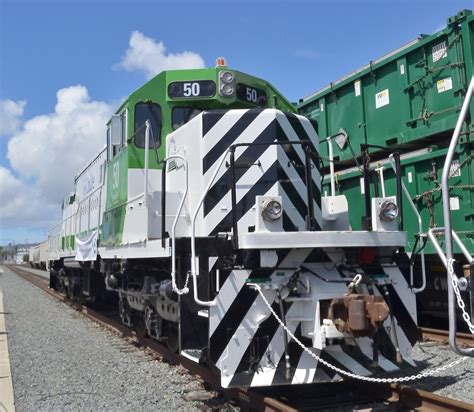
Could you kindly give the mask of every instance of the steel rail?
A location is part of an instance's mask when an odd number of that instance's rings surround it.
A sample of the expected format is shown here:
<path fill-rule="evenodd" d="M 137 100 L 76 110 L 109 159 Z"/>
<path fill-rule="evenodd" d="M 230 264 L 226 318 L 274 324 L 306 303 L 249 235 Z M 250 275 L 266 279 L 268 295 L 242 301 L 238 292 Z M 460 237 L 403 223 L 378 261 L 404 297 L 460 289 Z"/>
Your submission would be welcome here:
<path fill-rule="evenodd" d="M 428 340 L 448 344 L 449 342 L 449 332 L 446 330 L 435 329 L 423 327 L 420 328 L 424 340 Z M 457 332 L 456 337 L 456 341 L 461 345 L 467 347 L 474 347 L 474 336 L 469 333 L 465 333 Z"/>

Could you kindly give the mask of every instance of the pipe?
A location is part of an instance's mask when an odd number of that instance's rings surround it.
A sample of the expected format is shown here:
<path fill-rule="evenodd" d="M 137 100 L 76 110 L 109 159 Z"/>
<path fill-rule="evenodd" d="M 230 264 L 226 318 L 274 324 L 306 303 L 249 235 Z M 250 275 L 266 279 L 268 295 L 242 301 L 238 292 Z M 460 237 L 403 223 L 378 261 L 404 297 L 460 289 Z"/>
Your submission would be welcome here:
<path fill-rule="evenodd" d="M 405 195 L 408 200 L 408 203 L 417 217 L 418 223 L 419 233 L 420 239 L 423 236 L 427 236 L 423 233 L 422 226 L 422 218 L 415 205 L 411 198 L 410 194 L 403 181 L 401 178 L 401 184 L 403 191 Z M 425 261 L 424 248 L 420 252 L 421 265 L 422 273 L 422 283 L 421 287 L 417 288 L 413 288 L 412 290 L 415 294 L 423 291 L 426 287 L 426 265 Z M 389 154 L 389 160 L 391 165 L 395 173 L 397 173 L 396 166 L 393 154 Z M 412 284 L 409 286 L 413 286 L 413 278 L 412 280 Z M 412 269 L 411 274 L 412 276 Z"/>
<path fill-rule="evenodd" d="M 329 164 L 330 170 L 330 179 L 331 193 L 331 197 L 334 197 L 335 195 L 336 190 L 335 185 L 335 174 L 334 161 L 333 150 L 332 137 L 334 136 L 331 136 L 327 138 L 328 146 L 328 150 L 330 165 Z"/>
<path fill-rule="evenodd" d="M 452 162 L 465 118 L 469 110 L 474 88 L 474 77 L 473 75 L 468 88 L 466 94 L 447 153 L 442 175 L 441 184 L 442 193 L 443 211 L 446 251 L 446 260 L 449 262 L 453 257 L 453 242 L 452 229 L 450 210 L 449 187 L 449 175 Z M 453 286 L 448 273 L 448 300 L 449 322 L 449 340 L 451 348 L 454 352 L 460 355 L 464 355 L 474 357 L 474 348 L 458 348 L 456 340 L 456 333 L 457 329 L 456 320 L 456 302 L 454 294 Z"/>

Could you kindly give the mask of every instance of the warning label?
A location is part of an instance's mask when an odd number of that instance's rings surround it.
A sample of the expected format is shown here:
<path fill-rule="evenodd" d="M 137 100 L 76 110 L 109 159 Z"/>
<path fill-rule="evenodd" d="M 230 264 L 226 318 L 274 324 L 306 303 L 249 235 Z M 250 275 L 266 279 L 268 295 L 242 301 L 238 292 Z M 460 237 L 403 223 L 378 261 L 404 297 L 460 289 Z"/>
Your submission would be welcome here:
<path fill-rule="evenodd" d="M 447 57 L 447 51 L 446 42 L 443 41 L 443 42 L 436 45 L 432 48 L 432 53 L 433 63 L 437 62 L 438 61 L 443 58 Z"/>
<path fill-rule="evenodd" d="M 441 93 L 452 89 L 452 78 L 450 77 L 447 78 L 438 80 L 437 83 L 437 87 L 438 93 Z"/>
<path fill-rule="evenodd" d="M 377 109 L 384 106 L 389 104 L 389 89 L 385 89 L 375 95 L 375 103 L 376 109 Z"/>

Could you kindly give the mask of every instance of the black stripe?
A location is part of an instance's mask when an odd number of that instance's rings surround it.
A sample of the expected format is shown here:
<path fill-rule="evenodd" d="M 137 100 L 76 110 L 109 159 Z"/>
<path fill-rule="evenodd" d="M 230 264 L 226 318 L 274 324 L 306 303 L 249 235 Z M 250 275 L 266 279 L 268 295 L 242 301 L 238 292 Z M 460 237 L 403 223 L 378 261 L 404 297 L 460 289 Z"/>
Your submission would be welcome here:
<path fill-rule="evenodd" d="M 275 334 L 278 329 L 279 325 L 274 316 L 270 314 L 270 316 L 258 326 L 258 330 L 256 332 L 242 357 L 231 381 L 230 387 L 235 386 L 238 379 L 239 385 L 249 386 L 262 358 L 265 354 L 268 347 Z M 272 305 L 272 309 L 278 313 L 279 309 L 279 305 L 275 300 Z"/>
<path fill-rule="evenodd" d="M 231 177 L 230 179 L 231 171 L 229 167 L 225 172 L 211 188 L 206 196 L 204 204 L 204 216 L 207 216 L 212 210 L 222 199 L 226 194 L 230 193 Z M 268 148 L 268 146 L 262 145 L 249 146 L 241 153 L 236 162 L 235 172 L 236 180 L 237 182 L 249 169 L 248 165 L 253 165 L 257 160 Z M 274 120 L 255 138 L 254 143 L 270 143 L 274 141 L 276 137 L 275 132 L 276 120 Z M 253 168 L 257 166 L 249 166 Z"/>
<path fill-rule="evenodd" d="M 212 147 L 203 158 L 203 170 L 202 174 L 205 174 L 208 169 L 216 162 L 227 149 L 255 119 L 261 112 L 261 109 L 252 109 L 245 112 L 241 117 L 224 135 L 215 146 Z"/>
<path fill-rule="evenodd" d="M 294 341 L 289 341 L 290 369 L 288 379 L 286 376 L 286 367 L 285 356 L 284 352 L 278 366 L 271 385 L 286 384 L 284 383 L 291 384 L 297 369 L 300 360 L 303 353 L 304 349 Z M 294 335 L 297 337 L 301 337 L 301 322 L 296 329 Z"/>
<path fill-rule="evenodd" d="M 283 228 L 285 232 L 298 232 L 299 230 L 298 228 L 293 221 L 289 218 L 288 214 L 284 211 L 283 214 Z"/>
<path fill-rule="evenodd" d="M 305 160 L 300 158 L 293 145 L 288 144 L 281 147 L 286 154 L 291 163 L 292 163 L 302 182 L 305 182 Z M 311 182 L 314 200 L 321 210 L 321 193 L 319 188 L 312 177 Z M 276 129 L 280 128 L 279 137 L 281 134 L 281 138 L 279 140 L 287 142 L 289 141 L 289 139 L 284 132 L 279 122 Z M 318 170 L 318 166 L 312 161 L 313 166 Z"/>
<path fill-rule="evenodd" d="M 417 326 L 402 300 L 399 296 L 392 284 L 387 284 L 385 285 L 377 285 L 377 288 L 380 294 L 387 303 L 388 305 L 387 298 L 383 290 L 383 286 L 386 286 L 388 291 L 391 303 L 393 314 L 397 321 L 397 322 L 412 346 L 421 338 L 420 332 Z M 385 272 L 381 266 L 377 264 L 372 264 L 368 265 L 361 265 L 362 268 L 367 274 L 378 275 L 385 273 Z"/>
<path fill-rule="evenodd" d="M 202 133 L 203 139 L 205 136 L 212 128 L 227 112 L 227 110 L 214 110 L 207 112 L 207 111 L 203 113 L 202 128 Z"/>
<path fill-rule="evenodd" d="M 315 146 L 313 140 L 311 140 L 311 138 L 307 133 L 303 125 L 302 126 L 301 118 L 298 116 L 292 113 L 287 113 L 286 115 L 290 123 L 300 140 L 306 140 L 310 141 L 310 147 L 313 152 L 318 153 L 318 151 Z M 308 122 L 311 126 L 312 127 L 311 123 L 309 122 Z"/>
<path fill-rule="evenodd" d="M 323 350 L 319 355 L 320 358 L 325 361 L 343 370 L 347 370 L 345 366 L 341 364 L 335 359 L 326 352 L 326 350 Z M 318 363 L 316 371 L 320 368 L 332 381 L 337 373 L 337 372 L 323 364 L 322 362 L 318 362 Z"/>
<path fill-rule="evenodd" d="M 278 173 L 278 180 L 287 196 L 290 201 L 297 211 L 301 217 L 304 222 L 307 212 L 307 201 L 303 200 L 290 179 L 289 178 L 281 164 L 279 162 Z M 319 224 L 316 222 L 317 226 Z"/>
<path fill-rule="evenodd" d="M 403 331 L 412 346 L 418 341 L 421 340 L 421 336 L 420 331 L 405 305 L 392 284 L 387 284 L 386 287 L 390 297 L 393 312 L 396 319 L 399 325 Z M 378 289 L 381 295 L 386 299 L 382 286 L 377 286 Z"/>
<path fill-rule="evenodd" d="M 229 308 L 210 338 L 209 346 L 210 350 L 210 358 L 215 363 L 219 358 L 242 321 L 246 316 L 248 311 L 253 304 L 258 294 L 256 290 L 244 285 L 240 290 Z M 265 278 L 269 278 L 274 271 L 272 268 L 261 268 L 252 271 L 249 277 Z M 278 254 L 278 265 L 286 257 L 288 252 Z"/>
<path fill-rule="evenodd" d="M 236 205 L 237 220 L 240 220 L 255 204 L 255 196 L 264 194 L 276 183 L 277 163 L 279 162 L 275 162 L 260 178 Z M 209 235 L 213 236 L 220 232 L 230 231 L 230 228 L 232 224 L 232 211 L 230 211 L 215 227 Z"/>
<path fill-rule="evenodd" d="M 372 359 L 365 355 L 362 351 L 359 346 L 350 345 L 343 343 L 345 344 L 340 344 L 342 351 L 352 358 L 366 369 L 372 373 L 377 373 L 386 372 L 379 365 L 374 363 Z"/>

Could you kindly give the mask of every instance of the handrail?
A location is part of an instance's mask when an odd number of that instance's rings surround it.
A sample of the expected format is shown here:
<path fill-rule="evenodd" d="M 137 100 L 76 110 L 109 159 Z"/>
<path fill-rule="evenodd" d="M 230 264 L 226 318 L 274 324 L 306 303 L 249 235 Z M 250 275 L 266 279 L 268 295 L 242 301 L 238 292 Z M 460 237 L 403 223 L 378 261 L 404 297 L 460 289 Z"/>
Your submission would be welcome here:
<path fill-rule="evenodd" d="M 179 217 L 183 208 L 188 192 L 188 171 L 186 158 L 184 156 L 177 154 L 172 154 L 163 160 L 163 174 L 166 175 L 167 171 L 167 167 L 166 167 L 168 160 L 173 159 L 180 159 L 183 161 L 185 174 L 185 188 L 184 193 L 182 197 L 172 226 L 171 233 L 171 242 L 172 246 L 171 251 L 171 258 L 172 268 L 171 272 L 172 284 L 173 291 L 179 295 L 188 293 L 189 290 L 186 284 L 181 290 L 177 287 L 176 280 L 176 261 L 175 252 L 176 248 L 175 244 L 176 240 L 175 232 Z M 194 284 L 194 290 L 197 290 L 197 285 Z M 165 209 L 162 209 L 162 213 L 164 213 Z M 161 196 L 164 196 L 163 192 Z"/>
<path fill-rule="evenodd" d="M 451 166 L 462 128 L 466 116 L 469 110 L 474 88 L 474 75 L 470 81 L 464 100 L 447 153 L 442 175 L 441 185 L 443 208 L 443 214 L 445 234 L 446 254 L 446 262 L 453 260 L 453 241 L 449 193 L 449 178 Z M 456 302 L 452 283 L 449 278 L 448 272 L 448 303 L 449 325 L 449 340 L 452 350 L 460 355 L 465 355 L 474 357 L 474 348 L 466 349 L 458 347 L 456 340 L 457 325 L 456 322 Z M 454 272 L 453 275 L 457 281 L 457 277 Z"/>
<path fill-rule="evenodd" d="M 145 140 L 144 163 L 144 203 L 146 215 L 145 241 L 148 241 L 149 219 L 148 206 L 149 202 L 148 197 L 148 185 L 149 163 L 149 149 L 150 127 L 150 121 L 146 119 L 145 126 Z"/>
<path fill-rule="evenodd" d="M 428 235 L 440 257 L 444 266 L 447 268 L 448 264 L 447 263 L 447 259 L 439 243 L 436 238 L 435 234 L 440 233 L 445 233 L 445 227 L 437 227 L 429 229 Z M 453 230 L 452 233 L 453 238 L 461 250 L 467 261 L 470 263 L 474 260 L 467 249 L 458 236 Z"/>
<path fill-rule="evenodd" d="M 417 288 L 413 288 L 413 266 L 410 266 L 410 286 L 412 287 L 412 291 L 416 294 L 422 292 L 426 287 L 426 267 L 425 260 L 424 251 L 425 250 L 421 249 L 420 254 L 422 274 L 422 283 L 421 287 Z M 416 216 L 418 221 L 418 225 L 419 231 L 418 235 L 421 237 L 426 237 L 426 235 L 422 229 L 422 218 L 415 205 L 411 198 L 410 194 L 403 181 L 403 179 L 400 180 L 404 194 L 405 194 L 409 204 Z M 391 165 L 396 175 L 397 171 L 395 160 L 393 154 L 389 154 L 389 160 Z"/>
<path fill-rule="evenodd" d="M 196 257 L 195 242 L 195 233 L 196 219 L 199 212 L 201 208 L 205 198 L 216 178 L 227 156 L 231 149 L 230 147 L 222 154 L 218 164 L 207 185 L 199 201 L 191 220 L 191 275 L 193 279 L 193 287 L 194 299 L 196 303 L 203 306 L 207 306 L 211 307 L 216 305 L 216 301 L 202 301 L 198 298 L 197 283 Z"/>

